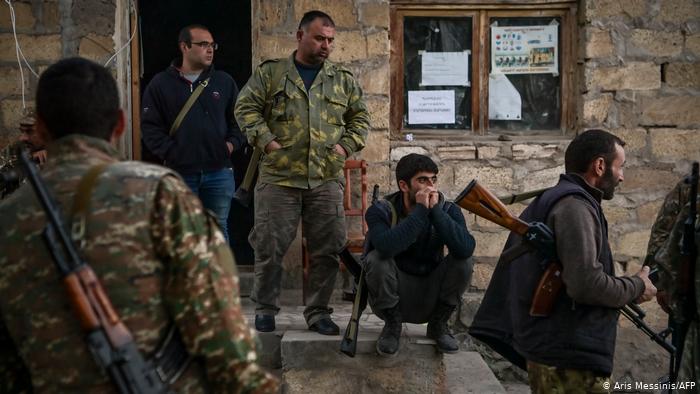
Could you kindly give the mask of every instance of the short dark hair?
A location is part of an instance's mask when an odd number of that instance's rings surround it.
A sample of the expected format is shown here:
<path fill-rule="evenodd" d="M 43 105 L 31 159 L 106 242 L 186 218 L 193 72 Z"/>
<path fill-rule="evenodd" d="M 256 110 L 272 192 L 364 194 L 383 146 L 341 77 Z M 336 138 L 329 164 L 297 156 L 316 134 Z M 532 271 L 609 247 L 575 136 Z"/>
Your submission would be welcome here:
<path fill-rule="evenodd" d="M 302 18 L 299 24 L 298 30 L 305 29 L 308 27 L 311 22 L 318 18 L 322 18 L 323 26 L 329 26 L 335 28 L 335 24 L 331 17 L 327 14 L 321 11 L 317 10 L 312 10 L 305 13 Z"/>
<path fill-rule="evenodd" d="M 191 30 L 196 29 L 200 29 L 209 32 L 211 31 L 205 26 L 200 24 L 191 24 L 186 26 L 181 29 L 178 35 L 178 46 L 180 42 L 185 42 L 189 48 L 191 46 L 192 40 Z"/>
<path fill-rule="evenodd" d="M 415 153 L 411 153 L 402 157 L 397 164 L 396 169 L 396 177 L 397 185 L 402 180 L 410 185 L 410 181 L 413 176 L 420 172 L 428 172 L 436 174 L 439 172 L 437 164 L 432 159 L 427 156 Z"/>
<path fill-rule="evenodd" d="M 598 129 L 591 129 L 585 131 L 574 138 L 569 145 L 565 153 L 565 171 L 568 173 L 576 173 L 581 174 L 586 173 L 591 162 L 600 157 L 603 158 L 607 166 L 610 166 L 615 157 L 616 151 L 615 145 L 625 146 L 625 142 L 618 137 L 604 130 Z"/>
<path fill-rule="evenodd" d="M 102 66 L 87 59 L 75 57 L 58 61 L 41 74 L 37 87 L 36 100 L 36 109 L 37 115 L 45 124 L 51 137 L 55 139 L 71 134 L 81 134 L 98 138 L 109 140 L 120 116 L 120 108 L 119 95 L 116 83 L 109 70 Z"/>

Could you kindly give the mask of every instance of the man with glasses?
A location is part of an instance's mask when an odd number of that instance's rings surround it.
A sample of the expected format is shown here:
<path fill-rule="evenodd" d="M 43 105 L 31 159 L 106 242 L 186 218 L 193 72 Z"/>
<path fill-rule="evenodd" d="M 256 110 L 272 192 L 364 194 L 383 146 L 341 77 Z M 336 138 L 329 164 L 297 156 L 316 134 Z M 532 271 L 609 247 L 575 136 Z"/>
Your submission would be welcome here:
<path fill-rule="evenodd" d="M 208 29 L 201 25 L 188 25 L 180 31 L 178 42 L 182 57 L 176 60 L 164 71 L 156 75 L 149 84 L 143 96 L 141 126 L 144 146 L 168 166 L 180 173 L 188 186 L 201 200 L 205 208 L 213 212 L 228 241 L 227 220 L 235 185 L 230 156 L 234 150 L 241 148 L 245 141 L 233 116 L 233 106 L 238 95 L 238 88 L 233 78 L 223 71 L 215 70 L 212 64 L 215 51 L 218 47 Z"/>
<path fill-rule="evenodd" d="M 364 261 L 365 276 L 372 310 L 386 322 L 376 344 L 377 353 L 384 356 L 393 356 L 398 352 L 402 323 L 428 323 L 427 336 L 436 341 L 437 349 L 445 354 L 459 351 L 458 343 L 449 331 L 447 324 L 470 280 L 473 266 L 472 255 L 475 245 L 475 240 L 468 230 L 463 216 L 458 206 L 446 200 L 437 187 L 438 167 L 429 157 L 417 154 L 409 154 L 400 159 L 396 168 L 396 179 L 400 190 L 375 203 L 367 210 L 366 217 L 369 230 L 367 237 L 369 241 Z M 448 256 L 443 255 L 445 245 L 449 251 Z"/>

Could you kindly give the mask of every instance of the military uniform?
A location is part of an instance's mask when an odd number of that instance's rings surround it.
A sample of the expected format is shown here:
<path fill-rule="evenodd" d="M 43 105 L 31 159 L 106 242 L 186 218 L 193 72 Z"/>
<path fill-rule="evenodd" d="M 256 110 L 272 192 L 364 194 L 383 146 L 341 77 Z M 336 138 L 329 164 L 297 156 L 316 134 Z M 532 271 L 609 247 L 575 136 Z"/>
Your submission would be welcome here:
<path fill-rule="evenodd" d="M 256 364 L 255 337 L 241 313 L 235 264 L 213 217 L 205 213 L 199 201 L 176 175 L 165 168 L 134 162 L 117 162 L 118 153 L 105 141 L 81 135 L 71 135 L 55 141 L 49 151 L 49 160 L 41 175 L 61 208 L 66 222 L 71 223 L 67 213 L 73 202 L 77 183 L 88 170 L 98 164 L 109 164 L 93 189 L 81 254 L 97 274 L 116 310 L 133 334 L 139 349 L 145 357 L 152 354 L 174 320 L 193 361 L 171 389 L 177 392 L 276 392 L 276 381 Z M 63 286 L 41 236 L 47 220 L 28 184 L 0 204 L 0 315 L 30 372 L 35 392 L 62 392 L 103 393 L 116 391 L 107 377 L 98 367 L 84 342 L 84 334 L 72 310 Z"/>
<path fill-rule="evenodd" d="M 309 296 L 304 314 L 309 325 L 330 315 L 327 305 L 331 296 L 338 267 L 337 253 L 345 244 L 346 234 L 341 184 L 339 180 L 345 159 L 333 148 L 338 143 L 350 155 L 364 147 L 369 125 L 369 114 L 363 101 L 360 87 L 349 71 L 328 61 L 324 62 L 308 91 L 295 65 L 293 53 L 289 58 L 268 61 L 261 64 L 241 92 L 235 107 L 235 117 L 251 144 L 263 150 L 274 139 L 283 147 L 265 155 L 259 166 L 259 179 L 255 191 L 255 226 L 250 236 L 250 241 L 255 250 L 255 281 L 251 298 L 257 303 L 256 313 L 269 315 L 277 313 L 283 257 L 295 237 L 298 223 L 302 219 L 310 256 L 310 271 Z"/>
<path fill-rule="evenodd" d="M 653 226 L 647 252 L 646 264 L 655 265 L 659 268 L 659 282 L 656 286 L 660 290 L 666 291 L 670 297 L 669 307 L 671 315 L 676 322 L 682 323 L 688 318 L 683 315 L 677 292 L 678 275 L 681 260 L 680 247 L 683 235 L 683 224 L 688 215 L 690 204 L 690 186 L 681 180 L 666 197 Z M 700 381 L 700 347 L 698 321 L 697 317 L 700 311 L 700 273 L 696 268 L 694 281 L 696 300 L 696 306 L 695 317 L 691 322 L 686 335 L 681 358 L 678 376 L 678 381 Z M 700 234 L 698 230 L 700 220 L 696 220 L 695 244 L 700 246 Z"/>
<path fill-rule="evenodd" d="M 24 145 L 23 143 L 18 141 L 0 150 L 0 173 L 6 174 L 17 169 L 19 164 L 17 154 L 16 155 L 17 149 Z M 6 197 L 11 193 L 20 185 L 23 179 L 20 178 L 15 181 L 9 182 L 4 184 L 0 183 L 0 200 Z M 21 177 L 21 173 L 17 174 Z"/>

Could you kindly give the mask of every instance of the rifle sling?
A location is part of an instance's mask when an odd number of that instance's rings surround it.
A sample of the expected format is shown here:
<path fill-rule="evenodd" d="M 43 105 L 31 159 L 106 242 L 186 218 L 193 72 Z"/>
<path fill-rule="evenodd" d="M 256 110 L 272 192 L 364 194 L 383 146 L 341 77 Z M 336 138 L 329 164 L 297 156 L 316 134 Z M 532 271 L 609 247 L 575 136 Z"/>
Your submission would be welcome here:
<path fill-rule="evenodd" d="M 171 323 L 162 341 L 150 359 L 152 366 L 163 383 L 167 385 L 173 385 L 190 364 L 192 358 L 188 353 L 185 345 L 175 324 Z M 91 167 L 79 182 L 73 202 L 71 213 L 73 219 L 72 234 L 73 241 L 79 244 L 81 249 L 84 248 L 86 223 L 88 216 L 91 197 L 100 175 L 108 168 L 111 163 L 103 163 Z"/>

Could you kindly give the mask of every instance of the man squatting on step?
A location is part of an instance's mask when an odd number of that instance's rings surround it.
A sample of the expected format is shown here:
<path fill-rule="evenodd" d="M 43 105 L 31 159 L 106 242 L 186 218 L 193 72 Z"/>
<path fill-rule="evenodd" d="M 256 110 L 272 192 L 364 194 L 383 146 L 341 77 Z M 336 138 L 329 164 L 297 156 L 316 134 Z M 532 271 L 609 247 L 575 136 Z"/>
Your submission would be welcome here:
<path fill-rule="evenodd" d="M 429 157 L 417 154 L 408 154 L 399 161 L 396 168 L 396 177 L 399 190 L 376 203 L 367 210 L 366 217 L 369 230 L 364 266 L 370 304 L 373 311 L 386 322 L 376 345 L 379 355 L 392 356 L 398 353 L 402 322 L 419 323 L 428 322 L 427 336 L 435 340 L 439 351 L 451 354 L 459 350 L 458 343 L 448 330 L 447 322 L 459 302 L 471 278 L 473 263 L 471 258 L 475 245 L 474 237 L 468 232 L 464 218 L 458 206 L 446 200 L 436 187 L 438 167 Z M 445 244 L 450 252 L 444 257 Z"/>

